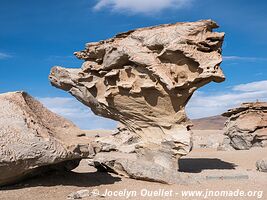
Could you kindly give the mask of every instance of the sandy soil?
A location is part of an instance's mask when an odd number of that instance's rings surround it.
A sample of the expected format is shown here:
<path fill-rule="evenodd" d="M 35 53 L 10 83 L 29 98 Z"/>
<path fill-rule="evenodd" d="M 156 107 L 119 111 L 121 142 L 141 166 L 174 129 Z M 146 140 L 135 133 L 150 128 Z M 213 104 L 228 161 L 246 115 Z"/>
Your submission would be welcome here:
<path fill-rule="evenodd" d="M 196 148 L 188 155 L 179 161 L 181 173 L 185 173 L 194 179 L 193 183 L 186 185 L 167 185 L 135 180 L 124 178 L 111 174 L 96 172 L 94 168 L 88 166 L 86 160 L 82 161 L 79 167 L 72 172 L 51 172 L 38 177 L 33 178 L 16 185 L 7 187 L 0 188 L 0 200 L 63 200 L 67 199 L 68 194 L 84 189 L 93 190 L 98 190 L 102 195 L 107 190 L 113 192 L 122 190 L 133 191 L 130 199 L 189 199 L 191 200 L 206 199 L 214 200 L 219 199 L 233 199 L 238 200 L 267 199 L 267 173 L 257 172 L 255 165 L 256 160 L 266 157 L 267 152 L 267 148 L 255 148 L 248 151 L 217 151 L 214 149 L 204 149 Z M 250 197 L 215 197 L 213 196 L 204 198 L 206 190 L 210 194 L 216 195 L 216 191 L 231 191 L 236 192 L 237 190 L 246 192 L 251 191 L 247 194 L 250 195 L 256 191 L 261 191 Z M 147 190 L 152 191 L 166 190 L 165 197 L 157 197 L 141 196 L 141 191 L 144 196 Z M 190 190 L 203 191 L 203 197 L 182 197 L 182 191 L 192 191 Z M 126 196 L 120 197 L 115 196 L 107 197 L 95 197 L 91 196 L 83 199 L 126 199 Z M 263 190 L 263 196 L 260 194 Z"/>

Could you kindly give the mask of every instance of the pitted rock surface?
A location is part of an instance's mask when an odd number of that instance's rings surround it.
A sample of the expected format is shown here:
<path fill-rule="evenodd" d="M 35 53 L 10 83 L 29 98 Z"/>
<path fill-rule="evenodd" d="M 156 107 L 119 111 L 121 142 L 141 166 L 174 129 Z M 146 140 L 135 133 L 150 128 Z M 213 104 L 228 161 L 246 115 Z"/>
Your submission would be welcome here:
<path fill-rule="evenodd" d="M 167 169 L 177 170 L 177 159 L 182 156 L 188 154 L 192 147 L 191 134 L 190 128 L 191 124 L 186 115 L 185 110 L 186 105 L 195 90 L 213 81 L 220 82 L 224 80 L 224 76 L 219 64 L 222 62 L 221 49 L 224 37 L 224 33 L 212 32 L 218 26 L 214 21 L 208 20 L 203 21 L 169 24 L 146 28 L 142 28 L 119 34 L 113 38 L 98 42 L 88 43 L 85 49 L 74 54 L 79 58 L 85 60 L 81 68 L 70 69 L 57 66 L 53 67 L 49 77 L 52 85 L 70 93 L 84 104 L 90 107 L 95 114 L 119 121 L 121 123 L 117 133 L 110 137 L 98 139 L 99 151 L 106 152 L 115 151 L 127 154 L 131 153 L 136 154 L 136 160 L 144 160 L 152 165 L 158 165 Z M 131 175 L 130 168 L 127 173 Z M 115 170 L 120 171 L 114 165 Z"/>

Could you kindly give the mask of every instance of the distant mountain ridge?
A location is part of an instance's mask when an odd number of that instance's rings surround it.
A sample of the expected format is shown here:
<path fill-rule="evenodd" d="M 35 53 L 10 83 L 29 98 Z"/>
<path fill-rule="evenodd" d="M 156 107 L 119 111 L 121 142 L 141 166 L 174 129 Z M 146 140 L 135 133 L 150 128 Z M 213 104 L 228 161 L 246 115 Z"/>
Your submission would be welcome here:
<path fill-rule="evenodd" d="M 218 116 L 204 117 L 206 118 L 194 119 L 190 120 L 192 121 L 194 126 L 191 128 L 194 130 L 222 130 L 224 127 L 224 123 L 226 122 L 227 118 L 220 115 L 216 115 Z"/>

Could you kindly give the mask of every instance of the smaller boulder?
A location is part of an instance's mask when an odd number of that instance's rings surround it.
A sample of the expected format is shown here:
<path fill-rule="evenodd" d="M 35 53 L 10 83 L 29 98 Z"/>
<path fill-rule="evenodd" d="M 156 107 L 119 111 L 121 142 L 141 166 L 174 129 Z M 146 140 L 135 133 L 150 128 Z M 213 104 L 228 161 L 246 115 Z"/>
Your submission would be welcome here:
<path fill-rule="evenodd" d="M 225 137 L 222 142 L 221 142 L 217 148 L 218 151 L 227 151 L 236 150 L 231 146 L 231 142 L 230 138 L 225 136 Z"/>
<path fill-rule="evenodd" d="M 261 172 L 267 172 L 267 158 L 259 160 L 256 162 L 256 164 L 257 170 Z"/>
<path fill-rule="evenodd" d="M 67 198 L 69 200 L 80 199 L 85 198 L 91 196 L 91 194 L 89 190 L 85 189 L 83 190 L 78 190 L 80 191 L 70 193 Z"/>
<path fill-rule="evenodd" d="M 247 150 L 253 147 L 266 147 L 267 139 L 267 102 L 253 102 L 249 103 L 243 103 L 240 107 L 229 110 L 221 115 L 228 117 L 228 119 L 225 124 L 225 134 L 230 138 L 230 142 L 231 146 L 237 150 Z"/>

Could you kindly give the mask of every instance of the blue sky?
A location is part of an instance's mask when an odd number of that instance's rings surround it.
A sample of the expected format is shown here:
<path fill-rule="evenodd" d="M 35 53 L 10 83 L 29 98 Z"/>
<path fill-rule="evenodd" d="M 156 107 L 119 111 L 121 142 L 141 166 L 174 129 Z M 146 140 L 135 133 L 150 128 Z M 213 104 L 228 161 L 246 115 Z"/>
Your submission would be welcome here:
<path fill-rule="evenodd" d="M 40 100 L 48 107 L 54 111 L 72 120 L 82 128 L 90 129 L 99 128 L 113 128 L 117 123 L 102 118 L 96 117 L 86 108 L 65 92 L 51 87 L 47 77 L 52 66 L 59 65 L 66 67 L 80 67 L 81 61 L 73 57 L 73 52 L 84 48 L 85 43 L 109 38 L 117 33 L 140 27 L 183 21 L 194 21 L 202 19 L 213 19 L 221 26 L 218 30 L 226 33 L 223 49 L 224 60 L 221 66 L 227 78 L 225 82 L 220 84 L 212 83 L 202 88 L 195 94 L 187 107 L 189 116 L 193 118 L 203 117 L 218 114 L 229 108 L 237 105 L 244 101 L 267 100 L 267 1 L 263 0 L 252 1 L 248 0 L 226 0 L 222 1 L 208 0 L 78 0 L 38 0 L 0 0 L 0 92 L 24 90 Z"/>

